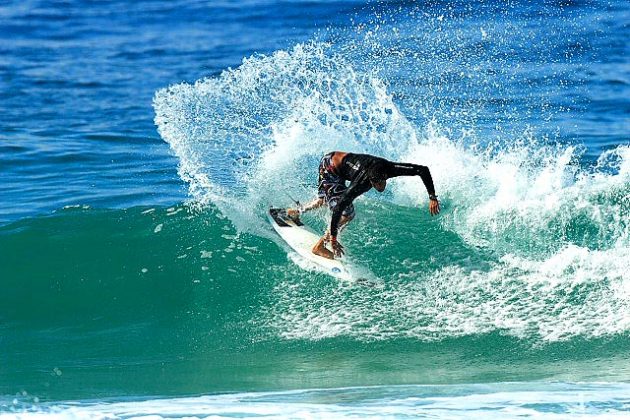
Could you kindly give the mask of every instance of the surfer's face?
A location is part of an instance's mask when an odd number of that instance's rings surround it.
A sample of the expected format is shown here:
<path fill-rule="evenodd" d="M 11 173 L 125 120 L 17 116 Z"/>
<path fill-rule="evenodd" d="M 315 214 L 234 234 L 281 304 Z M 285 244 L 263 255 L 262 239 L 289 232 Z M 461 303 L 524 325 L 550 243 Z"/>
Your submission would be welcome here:
<path fill-rule="evenodd" d="M 378 192 L 382 192 L 385 190 L 386 186 L 386 181 L 384 180 L 380 181 L 371 181 L 372 185 Z"/>

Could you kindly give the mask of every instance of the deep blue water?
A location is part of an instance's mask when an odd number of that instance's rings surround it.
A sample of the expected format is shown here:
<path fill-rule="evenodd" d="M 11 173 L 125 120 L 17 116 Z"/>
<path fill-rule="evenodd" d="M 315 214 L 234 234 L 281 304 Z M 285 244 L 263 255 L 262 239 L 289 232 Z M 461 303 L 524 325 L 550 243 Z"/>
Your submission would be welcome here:
<path fill-rule="evenodd" d="M 185 198 L 185 188 L 176 174 L 176 161 L 156 132 L 151 101 L 156 90 L 172 83 L 216 75 L 225 68 L 238 66 L 242 59 L 255 53 L 269 53 L 309 39 L 317 29 L 347 21 L 361 3 L 349 2 L 278 3 L 274 2 L 121 1 L 94 2 L 7 2 L 0 6 L 0 94 L 2 98 L 0 124 L 3 181 L 0 220 L 5 221 L 35 214 L 44 214 L 67 205 L 80 203 L 103 207 L 121 207 L 142 204 L 175 203 Z"/>
<path fill-rule="evenodd" d="M 10 2 L 0 5 L 0 124 L 2 172 L 0 219 L 5 222 L 29 215 L 46 214 L 65 205 L 86 204 L 98 207 L 123 207 L 141 204 L 174 203 L 186 197 L 185 186 L 175 174 L 177 163 L 155 130 L 151 100 L 156 90 L 174 83 L 215 76 L 253 54 L 268 54 L 313 39 L 332 40 L 348 52 L 357 68 L 379 68 L 406 117 L 422 124 L 436 116 L 445 128 L 470 128 L 472 115 L 461 111 L 474 109 L 476 134 L 509 143 L 515 137 L 508 132 L 529 127 L 538 135 L 543 134 L 584 145 L 591 159 L 608 149 L 628 142 L 629 87 L 628 70 L 628 8 L 626 2 L 378 2 L 328 1 L 303 2 L 261 1 L 233 2 L 175 1 L 101 2 L 63 1 Z M 351 43 L 361 30 L 375 32 L 375 44 Z M 483 32 L 492 40 L 484 44 Z"/>

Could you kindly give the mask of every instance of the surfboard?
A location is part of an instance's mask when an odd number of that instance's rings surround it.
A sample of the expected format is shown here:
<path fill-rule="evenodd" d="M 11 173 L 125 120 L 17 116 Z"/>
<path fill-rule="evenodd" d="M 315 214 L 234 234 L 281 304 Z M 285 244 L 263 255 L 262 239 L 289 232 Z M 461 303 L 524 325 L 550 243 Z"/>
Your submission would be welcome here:
<path fill-rule="evenodd" d="M 336 259 L 332 260 L 316 255 L 312 253 L 312 248 L 321 237 L 298 220 L 294 220 L 288 217 L 284 209 L 270 208 L 268 214 L 271 223 L 274 229 L 289 247 L 319 270 L 339 279 L 344 280 L 353 280 L 354 278 L 342 261 Z"/>

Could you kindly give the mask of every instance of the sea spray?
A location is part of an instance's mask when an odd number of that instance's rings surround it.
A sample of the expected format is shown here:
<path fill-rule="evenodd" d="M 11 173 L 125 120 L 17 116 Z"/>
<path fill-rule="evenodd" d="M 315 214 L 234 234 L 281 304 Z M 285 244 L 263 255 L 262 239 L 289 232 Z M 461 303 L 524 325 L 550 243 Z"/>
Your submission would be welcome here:
<path fill-rule="evenodd" d="M 357 72 L 348 61 L 325 44 L 315 42 L 296 46 L 288 51 L 279 51 L 269 56 L 257 56 L 244 60 L 240 68 L 225 71 L 218 79 L 203 79 L 193 85 L 181 84 L 157 91 L 154 101 L 158 130 L 180 158 L 180 175 L 189 182 L 191 195 L 201 202 L 214 202 L 243 230 L 252 226 L 251 209 L 260 209 L 283 198 L 282 191 L 290 192 L 294 196 L 313 195 L 317 174 L 315 168 L 320 157 L 329 150 L 351 150 L 372 153 L 396 158 L 416 136 L 415 130 L 399 112 L 387 90 L 385 83 L 373 74 Z"/>

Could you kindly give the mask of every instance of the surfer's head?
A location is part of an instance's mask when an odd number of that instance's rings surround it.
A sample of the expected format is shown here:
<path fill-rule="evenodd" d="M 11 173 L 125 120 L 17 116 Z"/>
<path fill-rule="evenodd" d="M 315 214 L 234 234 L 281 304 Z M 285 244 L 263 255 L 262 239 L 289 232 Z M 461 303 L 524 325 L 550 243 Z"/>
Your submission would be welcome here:
<path fill-rule="evenodd" d="M 385 190 L 387 177 L 386 174 L 386 168 L 385 163 L 377 162 L 372 165 L 368 171 L 368 175 L 370 182 L 375 189 L 379 192 L 383 192 Z"/>

